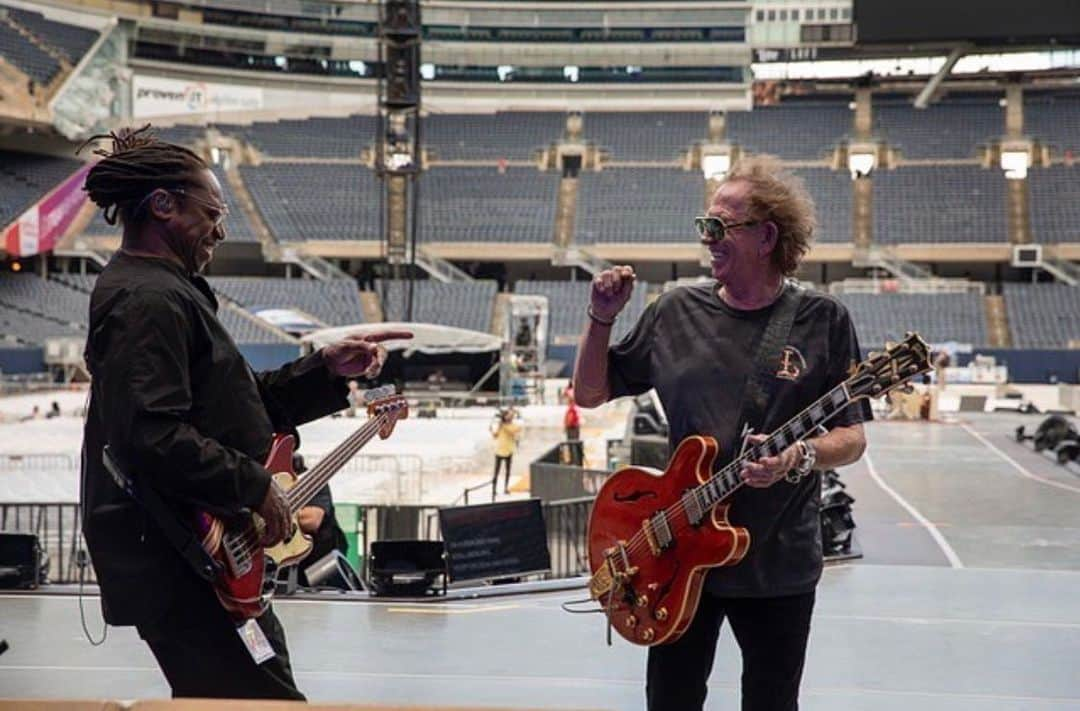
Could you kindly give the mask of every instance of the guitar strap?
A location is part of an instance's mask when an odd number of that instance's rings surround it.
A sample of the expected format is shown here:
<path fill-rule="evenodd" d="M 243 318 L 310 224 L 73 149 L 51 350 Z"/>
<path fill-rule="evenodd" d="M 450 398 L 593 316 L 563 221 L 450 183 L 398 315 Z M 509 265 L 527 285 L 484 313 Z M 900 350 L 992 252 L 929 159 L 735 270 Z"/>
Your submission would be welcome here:
<path fill-rule="evenodd" d="M 737 453 L 737 448 L 742 446 L 742 440 L 749 427 L 759 430 L 763 427 L 766 410 L 777 380 L 775 376 L 780 369 L 783 349 L 787 344 L 798 307 L 802 300 L 804 289 L 795 282 L 785 280 L 785 285 L 773 308 L 757 349 L 754 360 L 758 367 L 748 378 L 744 386 L 738 433 L 740 438 L 733 448 L 733 453 Z"/>
<path fill-rule="evenodd" d="M 115 483 L 150 515 L 160 531 L 169 543 L 200 578 L 209 582 L 213 582 L 217 574 L 217 566 L 213 559 L 204 549 L 192 530 L 179 521 L 175 512 L 166 505 L 152 486 L 137 486 L 135 481 L 124 472 L 110 446 L 105 444 L 102 453 L 103 464 Z"/>

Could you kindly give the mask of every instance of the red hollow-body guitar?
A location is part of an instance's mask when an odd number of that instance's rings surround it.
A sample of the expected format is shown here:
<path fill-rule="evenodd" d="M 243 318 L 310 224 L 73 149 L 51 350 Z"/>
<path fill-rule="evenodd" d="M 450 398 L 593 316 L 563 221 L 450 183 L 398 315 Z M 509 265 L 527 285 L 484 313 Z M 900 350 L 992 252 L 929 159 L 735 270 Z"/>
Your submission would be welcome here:
<path fill-rule="evenodd" d="M 285 492 L 292 516 L 292 533 L 284 541 L 265 549 L 259 542 L 263 523 L 254 516 L 238 529 L 228 528 L 224 522 L 204 512 L 196 515 L 196 529 L 204 548 L 217 564 L 218 573 L 214 582 L 215 591 L 222 604 L 237 623 L 260 616 L 270 604 L 278 571 L 285 566 L 292 565 L 304 559 L 312 548 L 312 538 L 299 530 L 297 514 L 333 476 L 365 445 L 377 435 L 384 439 L 391 434 L 397 421 L 408 416 L 405 398 L 394 394 L 393 385 L 366 391 L 369 418 L 364 424 L 301 477 L 296 476 L 291 465 L 296 439 L 291 435 L 275 435 L 265 466 Z"/>
<path fill-rule="evenodd" d="M 591 572 L 590 595 L 602 605 L 611 626 L 629 642 L 648 646 L 674 642 L 686 631 L 696 612 L 705 576 L 711 568 L 737 564 L 752 544 L 747 530 L 729 522 L 727 498 L 743 484 L 739 475 L 743 462 L 777 454 L 798 441 L 812 436 L 816 429 L 856 400 L 880 396 L 930 368 L 928 346 L 917 334 L 908 333 L 904 341 L 870 357 L 858 366 L 854 374 L 771 434 L 764 442 L 749 448 L 713 475 L 719 448 L 714 437 L 691 436 L 679 443 L 665 471 L 631 467 L 616 472 L 602 485 L 591 510 L 587 539 Z"/>

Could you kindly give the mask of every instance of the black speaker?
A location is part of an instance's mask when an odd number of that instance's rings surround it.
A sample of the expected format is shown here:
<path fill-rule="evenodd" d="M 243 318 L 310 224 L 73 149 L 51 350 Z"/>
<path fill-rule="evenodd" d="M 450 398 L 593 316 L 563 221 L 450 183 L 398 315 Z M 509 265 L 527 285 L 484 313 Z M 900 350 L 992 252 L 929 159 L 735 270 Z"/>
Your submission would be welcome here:
<path fill-rule="evenodd" d="M 421 596 L 437 590 L 436 585 L 439 576 L 443 576 L 444 590 L 446 572 L 445 547 L 442 541 L 409 540 L 372 541 L 369 562 L 369 576 L 373 595 L 386 596 Z"/>
<path fill-rule="evenodd" d="M 421 26 L 420 8 L 418 0 L 385 0 L 382 5 L 380 18 L 382 35 L 393 38 L 404 38 L 420 36 Z"/>
<path fill-rule="evenodd" d="M 386 83 L 384 103 L 390 109 L 402 109 L 417 106 L 420 100 L 419 43 L 412 42 L 406 44 L 386 43 L 385 78 Z"/>
<path fill-rule="evenodd" d="M 0 588 L 10 589 L 15 588 L 29 589 L 37 587 L 42 577 L 42 562 L 43 554 L 38 537 L 34 534 L 14 532 L 0 532 Z"/>

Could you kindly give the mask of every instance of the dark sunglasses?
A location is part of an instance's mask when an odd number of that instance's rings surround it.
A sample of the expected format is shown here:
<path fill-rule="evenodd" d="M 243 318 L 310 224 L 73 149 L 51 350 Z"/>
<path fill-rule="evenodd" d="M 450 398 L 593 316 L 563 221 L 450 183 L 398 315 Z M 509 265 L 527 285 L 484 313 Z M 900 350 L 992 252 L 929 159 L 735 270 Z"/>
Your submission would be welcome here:
<path fill-rule="evenodd" d="M 747 226 L 754 226 L 760 224 L 760 221 L 747 221 L 735 223 L 726 223 L 722 218 L 714 216 L 699 216 L 694 218 L 694 225 L 701 241 L 706 244 L 718 241 L 722 239 L 727 231 L 735 228 Z"/>

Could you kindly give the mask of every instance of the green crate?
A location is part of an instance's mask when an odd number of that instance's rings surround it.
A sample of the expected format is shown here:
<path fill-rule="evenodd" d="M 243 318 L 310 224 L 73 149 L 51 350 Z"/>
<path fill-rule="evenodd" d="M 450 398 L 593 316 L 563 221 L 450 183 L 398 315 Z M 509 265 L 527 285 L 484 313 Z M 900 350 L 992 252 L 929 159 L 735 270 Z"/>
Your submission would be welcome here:
<path fill-rule="evenodd" d="M 334 503 L 335 517 L 345 536 L 348 546 L 347 559 L 356 569 L 360 571 L 363 553 L 361 549 L 359 539 L 363 524 L 363 511 L 359 505 L 346 503 Z"/>

